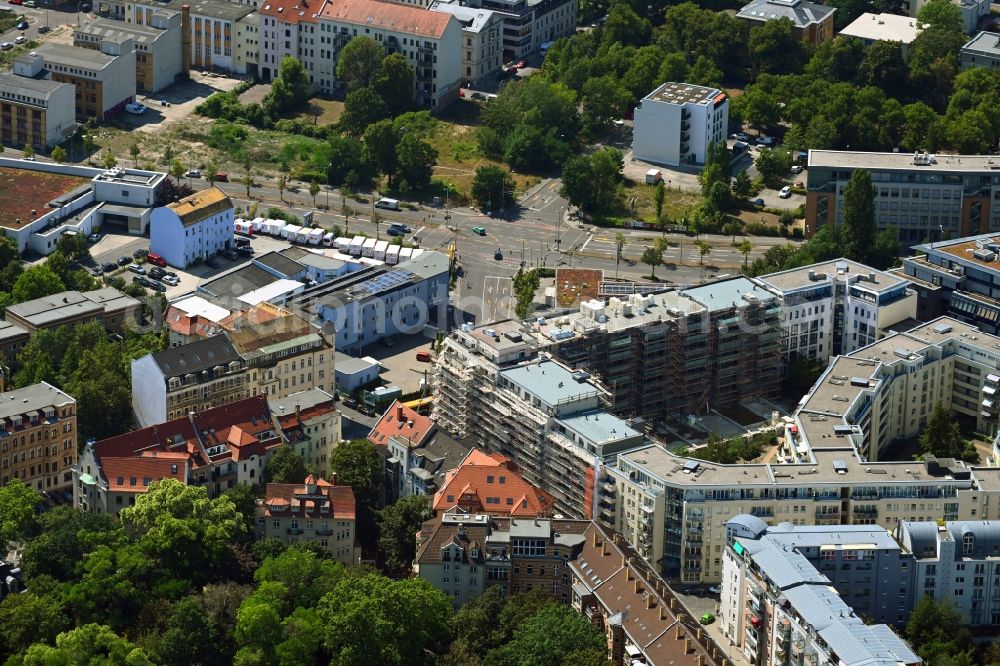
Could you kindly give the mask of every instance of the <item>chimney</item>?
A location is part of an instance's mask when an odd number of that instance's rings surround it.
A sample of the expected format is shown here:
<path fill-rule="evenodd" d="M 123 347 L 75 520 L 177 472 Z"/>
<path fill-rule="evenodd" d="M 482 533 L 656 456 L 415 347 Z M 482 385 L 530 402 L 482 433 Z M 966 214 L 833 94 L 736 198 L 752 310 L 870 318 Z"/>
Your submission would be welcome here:
<path fill-rule="evenodd" d="M 396 420 L 401 423 L 405 420 L 403 406 L 401 403 L 397 403 L 396 410 Z"/>
<path fill-rule="evenodd" d="M 637 579 L 637 580 L 634 581 L 634 593 L 639 594 L 642 590 L 641 581 Z"/>
<path fill-rule="evenodd" d="M 653 608 L 654 604 L 655 598 L 653 594 L 647 594 L 645 601 L 645 608 L 649 609 Z"/>
<path fill-rule="evenodd" d="M 182 61 L 182 70 L 185 75 L 189 74 L 191 66 L 191 32 L 190 5 L 184 3 L 181 7 L 181 39 Z"/>
<path fill-rule="evenodd" d="M 691 650 L 691 641 L 689 638 L 685 638 L 684 654 L 688 654 Z"/>
<path fill-rule="evenodd" d="M 299 403 L 295 403 L 295 413 L 296 421 L 301 421 L 301 417 L 300 414 L 301 410 L 301 406 Z"/>
<path fill-rule="evenodd" d="M 676 610 L 677 604 L 676 598 L 671 596 L 670 601 L 670 607 L 671 611 Z"/>
<path fill-rule="evenodd" d="M 682 625 L 679 624 L 675 625 L 675 638 L 679 640 L 679 639 L 683 638 L 683 630 Z"/>
<path fill-rule="evenodd" d="M 659 608 L 659 620 L 664 621 L 662 620 L 666 620 L 668 616 L 666 607 L 661 605 Z"/>
<path fill-rule="evenodd" d="M 626 567 L 627 565 L 627 560 L 624 554 L 623 553 L 621 560 L 621 565 L 622 567 Z"/>

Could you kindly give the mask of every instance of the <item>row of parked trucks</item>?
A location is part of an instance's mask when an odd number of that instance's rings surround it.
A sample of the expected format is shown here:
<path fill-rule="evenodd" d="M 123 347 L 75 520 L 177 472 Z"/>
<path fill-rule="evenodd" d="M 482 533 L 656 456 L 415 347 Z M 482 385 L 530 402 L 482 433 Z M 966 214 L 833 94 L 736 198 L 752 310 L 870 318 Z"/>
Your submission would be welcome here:
<path fill-rule="evenodd" d="M 283 220 L 258 218 L 252 220 L 236 219 L 234 224 L 236 233 L 251 237 L 256 234 L 266 235 L 287 240 L 294 244 L 336 248 L 339 252 L 355 257 L 369 258 L 392 265 L 414 258 L 423 253 L 422 249 L 391 244 L 387 241 L 363 236 L 347 237 L 335 237 L 333 233 L 320 228 L 311 228 L 290 224 Z"/>

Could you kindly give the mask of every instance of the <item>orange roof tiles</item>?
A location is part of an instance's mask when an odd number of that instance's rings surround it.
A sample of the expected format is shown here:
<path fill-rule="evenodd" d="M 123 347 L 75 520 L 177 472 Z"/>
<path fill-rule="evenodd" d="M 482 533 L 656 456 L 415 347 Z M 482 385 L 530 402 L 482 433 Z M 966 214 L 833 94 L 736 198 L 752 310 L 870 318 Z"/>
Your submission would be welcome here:
<path fill-rule="evenodd" d="M 413 447 L 421 445 L 432 433 L 435 427 L 433 422 L 428 417 L 420 415 L 416 411 L 397 400 L 390 407 L 376 424 L 368 436 L 368 440 L 376 445 L 387 446 L 390 439 L 395 438 L 406 441 Z"/>
<path fill-rule="evenodd" d="M 290 516 L 327 517 L 340 520 L 353 520 L 355 516 L 355 498 L 351 486 L 338 486 L 321 479 L 314 479 L 311 474 L 303 484 L 286 484 L 270 483 L 266 485 L 264 497 L 259 503 L 264 509 L 265 516 Z M 309 492 L 308 485 L 316 485 L 315 491 Z"/>
<path fill-rule="evenodd" d="M 469 513 L 485 513 L 495 516 L 532 517 L 549 514 L 554 502 L 552 495 L 534 486 L 522 478 L 515 470 L 514 466 L 501 455 L 495 457 L 474 449 L 458 467 L 448 472 L 440 490 L 434 496 L 433 507 L 434 511 L 444 511 L 456 506 Z"/>
<path fill-rule="evenodd" d="M 317 11 L 323 5 L 322 0 L 314 0 L 310 2 L 306 0 L 268 0 L 257 10 L 260 15 L 274 17 L 285 23 L 296 24 L 300 22 L 318 23 Z"/>
<path fill-rule="evenodd" d="M 431 38 L 441 38 L 451 20 L 455 20 L 451 14 L 428 11 L 426 9 L 388 2 L 380 2 L 373 0 L 334 0 L 325 4 L 320 12 L 321 18 L 333 21 L 359 25 L 369 28 L 380 29 L 400 33 L 408 33 Z"/>
<path fill-rule="evenodd" d="M 102 469 L 108 484 L 108 490 L 114 492 L 145 492 L 150 483 L 166 478 L 172 478 L 182 483 L 186 483 L 187 465 L 182 456 L 163 457 L 142 456 L 133 458 L 106 458 L 102 460 Z"/>

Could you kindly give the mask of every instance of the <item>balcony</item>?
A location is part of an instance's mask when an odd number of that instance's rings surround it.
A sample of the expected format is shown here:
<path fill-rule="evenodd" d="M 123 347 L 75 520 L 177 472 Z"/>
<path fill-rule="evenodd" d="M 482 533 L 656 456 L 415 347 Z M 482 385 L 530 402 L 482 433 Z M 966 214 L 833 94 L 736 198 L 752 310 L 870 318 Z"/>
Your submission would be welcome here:
<path fill-rule="evenodd" d="M 301 528 L 296 528 L 290 527 L 286 530 L 289 535 L 299 535 L 303 534 L 303 529 Z"/>
<path fill-rule="evenodd" d="M 330 529 L 317 529 L 314 533 L 318 536 L 332 536 L 334 532 Z"/>

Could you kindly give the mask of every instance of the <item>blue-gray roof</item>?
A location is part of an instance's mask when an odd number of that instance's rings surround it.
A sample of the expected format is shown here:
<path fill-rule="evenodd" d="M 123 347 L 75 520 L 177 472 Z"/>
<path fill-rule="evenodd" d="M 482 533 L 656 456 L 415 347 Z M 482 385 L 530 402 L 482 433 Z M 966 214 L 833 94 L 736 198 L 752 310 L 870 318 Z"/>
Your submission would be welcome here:
<path fill-rule="evenodd" d="M 763 574 L 778 588 L 784 590 L 790 587 L 807 583 L 815 583 L 830 584 L 830 580 L 817 571 L 807 558 L 793 550 L 784 550 L 773 543 L 765 540 L 746 540 L 740 537 L 736 538 L 740 542 Z"/>
<path fill-rule="evenodd" d="M 886 625 L 867 626 L 859 621 L 852 623 L 834 623 L 818 632 L 838 658 L 840 663 L 846 666 L 895 666 L 899 664 L 920 663 L 920 658 Z"/>
<path fill-rule="evenodd" d="M 767 523 L 760 518 L 749 514 L 740 514 L 726 522 L 727 531 L 732 531 L 734 535 L 756 539 L 767 531 L 768 527 Z"/>
<path fill-rule="evenodd" d="M 593 385 L 586 381 L 577 381 L 570 370 L 552 361 L 545 361 L 540 363 L 534 363 L 514 368 L 501 372 L 501 377 L 545 403 L 552 406 L 584 396 L 596 396 L 599 392 Z"/>
<path fill-rule="evenodd" d="M 590 441 L 598 444 L 617 441 L 637 436 L 641 434 L 629 426 L 627 422 L 617 416 L 601 410 L 594 410 L 566 418 L 558 419 L 557 422 Z"/>
<path fill-rule="evenodd" d="M 749 294 L 761 301 L 770 301 L 775 299 L 775 295 L 744 277 L 739 277 L 733 279 L 712 283 L 697 287 L 683 290 L 683 294 L 707 308 L 711 312 L 731 308 L 735 306 L 745 306 L 751 304 L 744 296 Z"/>
<path fill-rule="evenodd" d="M 781 592 L 796 612 L 817 632 L 831 626 L 846 623 L 862 623 L 861 619 L 855 616 L 852 609 L 841 598 L 834 588 L 828 585 L 800 585 Z"/>
<path fill-rule="evenodd" d="M 952 521 L 945 524 L 954 541 L 962 544 L 967 533 L 973 535 L 973 552 L 966 557 L 977 559 L 988 557 L 1000 557 L 1000 521 Z M 956 552 L 964 554 L 964 549 Z"/>

